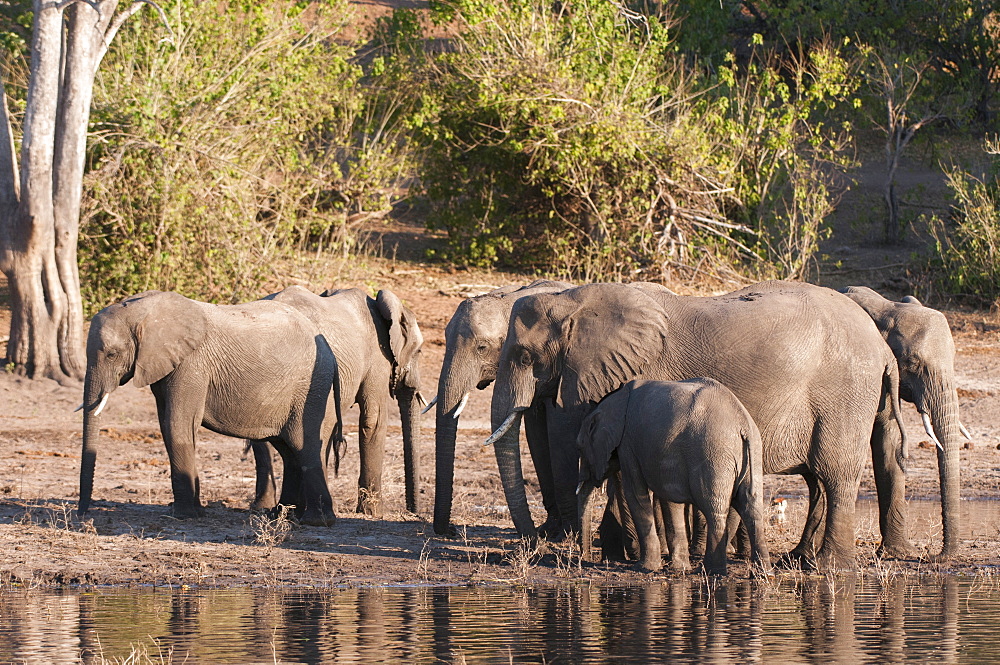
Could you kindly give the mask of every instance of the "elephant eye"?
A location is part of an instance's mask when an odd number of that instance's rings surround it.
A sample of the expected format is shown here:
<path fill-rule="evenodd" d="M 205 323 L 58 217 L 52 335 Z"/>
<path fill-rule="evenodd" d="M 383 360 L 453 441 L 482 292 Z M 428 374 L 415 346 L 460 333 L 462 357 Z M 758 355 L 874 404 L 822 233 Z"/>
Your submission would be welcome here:
<path fill-rule="evenodd" d="M 476 348 L 476 352 L 480 355 L 482 355 L 487 351 L 488 347 L 489 346 L 485 343 L 479 343 Z"/>
<path fill-rule="evenodd" d="M 114 350 L 108 350 L 105 354 L 105 358 L 108 359 L 113 359 L 117 357 L 118 355 L 118 351 Z"/>
<path fill-rule="evenodd" d="M 520 361 L 521 366 L 528 366 L 532 364 L 532 357 L 530 353 L 527 349 L 523 349 L 521 354 Z"/>

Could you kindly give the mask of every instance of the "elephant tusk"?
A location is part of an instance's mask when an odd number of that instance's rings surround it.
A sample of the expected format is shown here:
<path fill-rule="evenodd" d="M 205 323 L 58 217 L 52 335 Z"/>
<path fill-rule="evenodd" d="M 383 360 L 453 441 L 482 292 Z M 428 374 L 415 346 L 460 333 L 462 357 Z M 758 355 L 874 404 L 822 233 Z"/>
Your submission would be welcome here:
<path fill-rule="evenodd" d="M 489 438 L 483 444 L 484 447 L 492 445 L 504 435 L 510 428 L 520 412 L 514 410 Z"/>
<path fill-rule="evenodd" d="M 453 415 L 453 419 L 458 419 L 460 415 L 464 409 L 467 403 L 469 397 L 469 393 L 465 393 L 460 402 Z"/>
<path fill-rule="evenodd" d="M 971 435 L 964 425 L 959 421 L 959 428 L 964 437 L 971 442 L 973 440 Z"/>
<path fill-rule="evenodd" d="M 578 484 L 576 490 L 576 495 L 579 495 L 583 487 L 584 481 L 580 480 Z"/>
<path fill-rule="evenodd" d="M 99 416 L 103 410 L 107 403 L 109 395 L 109 393 L 105 393 L 100 402 L 93 413 L 94 416 Z"/>
<path fill-rule="evenodd" d="M 81 403 L 73 412 L 75 413 L 81 411 L 84 407 L 84 403 Z"/>
<path fill-rule="evenodd" d="M 436 394 L 432 401 L 426 405 L 421 412 L 421 416 L 425 414 L 438 402 L 438 397 Z M 421 398 L 422 400 L 422 395 Z"/>
<path fill-rule="evenodd" d="M 927 413 L 921 411 L 921 417 L 925 431 L 937 447 L 942 451 L 944 451 L 943 446 L 934 433 L 930 417 Z"/>
<path fill-rule="evenodd" d="M 429 408 L 426 400 L 422 394 L 418 389 L 415 393 L 415 397 L 420 407 L 427 407 Z"/>

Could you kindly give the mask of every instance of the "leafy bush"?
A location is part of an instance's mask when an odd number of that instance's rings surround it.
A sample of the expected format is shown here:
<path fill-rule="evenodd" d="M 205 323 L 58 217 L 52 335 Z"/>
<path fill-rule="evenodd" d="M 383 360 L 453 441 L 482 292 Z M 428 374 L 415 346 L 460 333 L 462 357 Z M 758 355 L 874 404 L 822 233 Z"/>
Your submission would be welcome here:
<path fill-rule="evenodd" d="M 714 182 L 707 159 L 692 149 L 699 143 L 689 122 L 691 83 L 682 68 L 672 65 L 669 21 L 663 16 L 631 17 L 622 14 L 617 4 L 588 0 L 555 8 L 539 0 L 521 0 L 505 3 L 469 0 L 448 4 L 460 27 L 456 52 L 442 56 L 437 63 L 437 94 L 425 99 L 422 133 L 429 147 L 421 179 L 432 208 L 431 225 L 448 231 L 452 258 L 481 266 L 499 262 L 524 266 L 553 266 L 558 273 L 586 278 L 627 276 L 642 268 L 665 225 L 682 210 L 703 210 L 716 217 L 715 194 L 703 192 L 705 182 Z"/>
<path fill-rule="evenodd" d="M 982 304 L 1000 302 L 1000 177 L 997 172 L 1000 165 L 995 158 L 991 173 L 982 180 L 958 168 L 953 168 L 947 172 L 948 183 L 955 197 L 951 218 L 953 225 L 946 226 L 939 218 L 932 226 L 940 262 L 938 273 L 939 280 L 950 292 L 972 298 Z M 986 149 L 994 155 L 1000 154 L 1000 145 L 988 141 Z"/>
<path fill-rule="evenodd" d="M 836 205 L 837 176 L 851 163 L 846 152 L 851 143 L 851 125 L 828 120 L 837 106 L 850 100 L 855 88 L 849 62 L 830 43 L 822 43 L 805 55 L 779 60 L 756 54 L 743 71 L 739 71 L 732 56 L 718 71 L 717 85 L 698 103 L 697 114 L 708 126 L 713 143 L 710 150 L 739 204 L 729 211 L 732 221 L 753 231 L 743 237 L 751 251 L 742 256 L 743 272 L 751 278 L 805 278 L 820 240 L 830 234 L 824 221 Z"/>
<path fill-rule="evenodd" d="M 833 168 L 845 165 L 841 153 L 849 141 L 849 127 L 824 125 L 815 116 L 851 95 L 848 66 L 833 47 L 817 48 L 790 67 L 760 58 L 740 72 L 731 56 L 712 78 L 704 78 L 676 53 L 669 16 L 634 14 L 616 3 L 590 0 L 556 6 L 537 0 L 498 3 L 487 0 L 463 0 L 443 5 L 460 28 L 456 52 L 437 59 L 437 94 L 425 94 L 423 135 L 429 147 L 421 178 L 433 211 L 430 225 L 448 231 L 451 259 L 479 265 L 502 263 L 539 268 L 578 279 L 614 279 L 674 271 L 766 277 L 802 277 L 820 237 L 822 219 L 833 207 Z"/>
<path fill-rule="evenodd" d="M 385 98 L 377 85 L 363 86 L 361 67 L 352 63 L 354 47 L 340 44 L 339 33 L 349 15 L 345 1 L 264 3 L 230 0 L 221 12 L 217 2 L 181 0 L 165 4 L 169 30 L 153 12 L 124 28 L 98 75 L 93 117 L 98 143 L 92 151 L 80 245 L 85 297 L 93 310 L 122 295 L 155 287 L 213 301 L 238 301 L 261 296 L 259 283 L 273 277 L 276 264 L 296 250 L 325 248 L 347 249 L 352 241 L 350 222 L 373 212 L 383 215 L 391 203 L 393 185 L 408 172 L 400 143 L 379 113 Z"/>

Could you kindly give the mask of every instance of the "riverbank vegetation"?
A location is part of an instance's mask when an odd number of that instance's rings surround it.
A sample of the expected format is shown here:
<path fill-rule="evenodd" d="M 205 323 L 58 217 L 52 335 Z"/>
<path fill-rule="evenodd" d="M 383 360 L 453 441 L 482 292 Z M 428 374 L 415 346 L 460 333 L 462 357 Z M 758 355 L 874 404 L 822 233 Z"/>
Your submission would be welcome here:
<path fill-rule="evenodd" d="M 911 261 L 923 284 L 985 306 L 1000 298 L 995 257 L 1000 250 L 999 181 L 989 162 L 996 128 L 998 32 L 994 2 L 950 0 L 884 12 L 860 0 L 804 4 L 791 0 L 656 3 L 649 1 L 435 0 L 364 23 L 346 0 L 279 2 L 170 0 L 124 24 L 96 77 L 79 247 L 83 297 L 90 313 L 126 294 L 157 287 L 220 303 L 255 298 L 281 265 L 315 256 L 347 256 L 357 250 L 359 229 L 408 208 L 447 240 L 427 250 L 427 259 L 581 280 L 703 278 L 728 284 L 771 278 L 809 279 L 821 258 L 820 243 L 832 233 L 830 220 L 858 157 L 857 137 L 878 131 L 885 140 L 884 208 L 870 222 L 884 225 L 883 242 L 903 242 L 916 225 L 931 229 L 937 249 Z M 900 211 L 894 168 L 914 142 L 928 145 L 951 135 L 982 144 L 981 156 L 936 152 L 952 192 L 931 217 Z M 8 84 L 16 130 L 24 100 L 24 8 L 10 2 L 5 42 Z"/>

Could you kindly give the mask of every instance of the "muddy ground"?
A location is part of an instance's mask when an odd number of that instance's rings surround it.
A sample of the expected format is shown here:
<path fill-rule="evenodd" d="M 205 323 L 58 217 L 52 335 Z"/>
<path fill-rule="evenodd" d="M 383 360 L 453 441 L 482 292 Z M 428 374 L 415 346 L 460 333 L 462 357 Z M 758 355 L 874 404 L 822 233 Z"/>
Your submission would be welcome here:
<path fill-rule="evenodd" d="M 421 451 L 422 504 L 418 515 L 405 512 L 399 414 L 389 428 L 383 516 L 379 519 L 353 514 L 357 491 L 357 408 L 347 413 L 350 450 L 339 476 L 330 479 L 339 519 L 332 528 L 285 526 L 250 515 L 247 508 L 253 492 L 253 463 L 244 456 L 242 442 L 202 431 L 197 445 L 204 501 L 209 505 L 204 519 L 180 521 L 171 517 L 169 470 L 150 390 L 125 386 L 112 395 L 102 421 L 104 429 L 95 485 L 96 506 L 83 523 L 75 516 L 81 443 L 80 388 L 0 372 L 0 567 L 0 582 L 23 585 L 312 585 L 550 581 L 569 578 L 615 581 L 639 580 L 643 574 L 628 564 L 581 564 L 576 548 L 566 544 L 530 549 L 516 540 L 507 513 L 492 451 L 480 445 L 488 434 L 490 390 L 474 393 L 461 420 L 453 516 L 460 538 L 435 537 L 431 524 L 434 473 L 433 414 L 425 415 Z M 969 503 L 1000 497 L 1000 329 L 990 313 L 947 311 L 958 346 L 957 371 L 963 421 L 975 436 L 973 447 L 962 451 L 963 495 Z M 393 288 L 418 315 L 425 338 L 423 369 L 426 393 L 433 396 L 444 351 L 444 326 L 463 297 L 518 278 L 499 274 L 475 274 L 372 259 L 362 277 L 344 276 L 337 285 Z M 878 561 L 873 557 L 878 523 L 864 510 L 858 521 L 859 560 L 863 569 L 923 570 L 937 568 L 923 557 L 941 546 L 935 454 L 912 407 L 906 406 L 906 421 L 913 445 L 908 482 L 912 511 L 911 536 L 920 556 L 907 561 Z M 805 511 L 805 484 L 797 477 L 768 476 L 765 495 L 790 497 L 786 521 L 773 523 L 767 534 L 773 554 L 780 554 L 794 546 Z M 972 570 L 1000 564 L 1000 532 L 995 523 L 972 518 L 958 560 L 949 569 Z M 543 519 L 537 485 L 529 470 L 529 493 L 538 523 Z M 871 470 L 863 475 L 862 498 L 874 496 Z M 733 573 L 746 574 L 741 563 L 734 563 Z M 532 468 L 525 451 L 524 467 Z"/>

